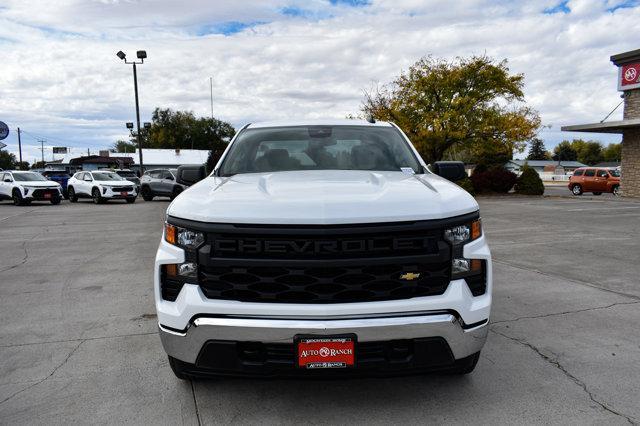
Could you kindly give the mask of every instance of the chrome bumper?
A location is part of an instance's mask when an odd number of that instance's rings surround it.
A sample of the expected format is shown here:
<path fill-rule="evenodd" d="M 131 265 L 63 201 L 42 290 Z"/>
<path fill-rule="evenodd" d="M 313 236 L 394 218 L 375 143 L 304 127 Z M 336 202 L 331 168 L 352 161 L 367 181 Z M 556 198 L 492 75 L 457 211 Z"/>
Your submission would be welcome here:
<path fill-rule="evenodd" d="M 185 332 L 176 332 L 159 325 L 161 341 L 167 354 L 185 362 L 194 363 L 204 343 L 211 340 L 252 341 L 268 343 L 281 342 L 292 342 L 296 334 L 311 334 L 326 335 L 355 333 L 359 341 L 381 341 L 429 337 L 442 337 L 447 341 L 455 358 L 461 359 L 480 351 L 486 340 L 488 329 L 488 322 L 471 329 L 463 329 L 460 321 L 453 315 L 446 313 L 439 313 L 414 316 L 323 320 L 235 318 L 196 318 Z"/>

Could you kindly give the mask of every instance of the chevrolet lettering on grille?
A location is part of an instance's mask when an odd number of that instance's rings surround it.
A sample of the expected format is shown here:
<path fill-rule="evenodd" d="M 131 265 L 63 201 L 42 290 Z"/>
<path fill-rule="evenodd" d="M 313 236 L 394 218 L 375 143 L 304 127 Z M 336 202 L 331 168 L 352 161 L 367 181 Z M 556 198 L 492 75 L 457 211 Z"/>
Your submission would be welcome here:
<path fill-rule="evenodd" d="M 401 237 L 399 238 L 377 238 L 330 240 L 278 240 L 242 238 L 226 239 L 214 239 L 213 244 L 213 252 L 220 255 L 245 254 L 309 254 L 320 255 L 344 253 L 365 253 L 424 250 L 432 247 L 433 239 L 429 237 Z"/>

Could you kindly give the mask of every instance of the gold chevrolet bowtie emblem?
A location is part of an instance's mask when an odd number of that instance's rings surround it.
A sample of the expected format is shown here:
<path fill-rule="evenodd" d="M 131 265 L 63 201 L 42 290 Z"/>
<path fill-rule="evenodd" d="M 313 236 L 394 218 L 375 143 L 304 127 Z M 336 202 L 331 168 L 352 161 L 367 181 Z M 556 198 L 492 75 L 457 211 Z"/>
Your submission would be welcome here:
<path fill-rule="evenodd" d="M 422 275 L 419 273 L 408 272 L 400 275 L 400 279 L 402 280 L 411 281 L 419 278 Z"/>

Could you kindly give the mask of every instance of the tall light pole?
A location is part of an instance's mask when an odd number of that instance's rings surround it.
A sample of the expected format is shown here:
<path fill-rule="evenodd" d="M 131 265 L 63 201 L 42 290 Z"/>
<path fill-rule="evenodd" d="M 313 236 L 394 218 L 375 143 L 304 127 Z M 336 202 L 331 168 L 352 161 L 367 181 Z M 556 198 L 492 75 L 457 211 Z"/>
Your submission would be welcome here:
<path fill-rule="evenodd" d="M 211 110 L 211 114 L 212 120 L 214 119 L 213 108 L 213 94 L 212 81 L 212 77 L 210 77 L 210 92 Z"/>
<path fill-rule="evenodd" d="M 127 64 L 132 64 L 133 66 L 134 87 L 135 97 L 136 114 L 137 128 L 137 138 L 139 155 L 139 159 L 140 175 L 144 173 L 141 135 L 140 126 L 139 100 L 138 97 L 137 72 L 136 64 L 143 64 L 144 60 L 147 56 L 146 51 L 142 50 L 137 51 L 137 57 L 141 61 L 127 61 L 125 53 L 121 51 L 117 51 L 117 56 Z"/>

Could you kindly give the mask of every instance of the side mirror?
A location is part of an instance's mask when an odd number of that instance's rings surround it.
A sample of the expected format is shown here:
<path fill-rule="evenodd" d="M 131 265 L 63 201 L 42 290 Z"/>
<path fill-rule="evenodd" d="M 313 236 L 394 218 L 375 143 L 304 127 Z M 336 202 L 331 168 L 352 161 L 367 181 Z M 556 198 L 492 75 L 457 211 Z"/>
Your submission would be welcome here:
<path fill-rule="evenodd" d="M 435 162 L 432 166 L 432 171 L 436 174 L 450 181 L 455 182 L 463 179 L 467 177 L 463 162 L 459 161 L 441 161 Z"/>
<path fill-rule="evenodd" d="M 190 186 L 198 182 L 206 177 L 206 171 L 204 165 L 189 165 L 185 166 L 179 166 L 176 173 L 176 182 L 183 185 Z"/>
<path fill-rule="evenodd" d="M 165 179 L 172 181 L 174 180 L 173 176 L 167 176 Z"/>
<path fill-rule="evenodd" d="M 11 179 L 7 178 L 3 180 L 5 181 L 3 182 L 10 183 L 13 181 Z"/>

